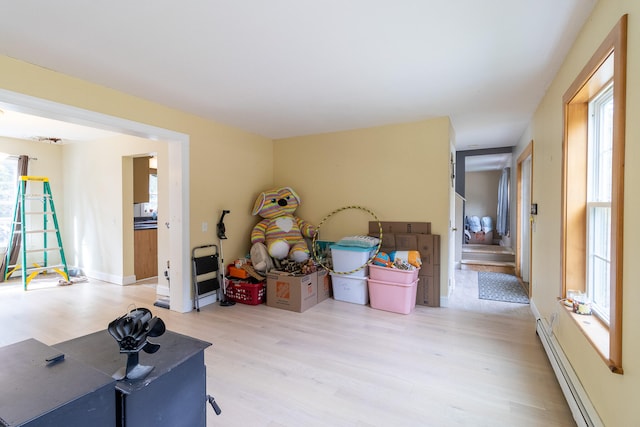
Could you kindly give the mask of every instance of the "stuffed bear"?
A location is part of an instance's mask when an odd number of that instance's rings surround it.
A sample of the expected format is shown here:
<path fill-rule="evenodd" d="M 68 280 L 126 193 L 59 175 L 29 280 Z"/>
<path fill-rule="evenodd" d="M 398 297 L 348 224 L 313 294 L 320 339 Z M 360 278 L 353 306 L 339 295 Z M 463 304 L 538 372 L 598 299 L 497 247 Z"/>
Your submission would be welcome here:
<path fill-rule="evenodd" d="M 252 214 L 261 216 L 263 220 L 254 227 L 251 234 L 251 242 L 254 246 L 262 244 L 266 245 L 268 253 L 271 257 L 280 260 L 287 258 L 299 262 L 303 262 L 309 259 L 309 250 L 303 237 L 313 238 L 317 228 L 307 222 L 293 215 L 300 202 L 300 198 L 291 187 L 282 187 L 265 191 L 259 195 L 255 202 Z"/>

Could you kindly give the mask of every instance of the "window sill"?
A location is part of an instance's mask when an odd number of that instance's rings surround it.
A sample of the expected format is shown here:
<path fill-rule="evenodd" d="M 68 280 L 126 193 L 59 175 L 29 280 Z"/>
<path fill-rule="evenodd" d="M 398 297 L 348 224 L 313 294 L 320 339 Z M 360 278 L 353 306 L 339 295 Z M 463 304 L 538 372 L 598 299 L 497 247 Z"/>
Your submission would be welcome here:
<path fill-rule="evenodd" d="M 574 313 L 572 309 L 563 304 L 563 301 L 560 301 L 561 306 L 563 307 L 568 315 L 575 323 L 608 366 L 612 372 L 622 374 L 622 368 L 614 366 L 610 360 L 609 355 L 609 350 L 610 336 L 608 326 L 601 321 L 596 315 L 583 315 Z"/>

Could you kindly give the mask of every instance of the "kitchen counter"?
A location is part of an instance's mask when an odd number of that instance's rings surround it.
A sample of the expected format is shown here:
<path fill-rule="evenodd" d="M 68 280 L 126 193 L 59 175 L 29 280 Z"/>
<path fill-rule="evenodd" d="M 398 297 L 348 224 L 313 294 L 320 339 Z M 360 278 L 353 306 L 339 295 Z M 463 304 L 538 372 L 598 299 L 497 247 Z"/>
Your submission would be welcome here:
<path fill-rule="evenodd" d="M 140 230 L 157 229 L 157 220 L 145 220 L 147 219 L 139 220 L 134 218 L 134 230 Z"/>

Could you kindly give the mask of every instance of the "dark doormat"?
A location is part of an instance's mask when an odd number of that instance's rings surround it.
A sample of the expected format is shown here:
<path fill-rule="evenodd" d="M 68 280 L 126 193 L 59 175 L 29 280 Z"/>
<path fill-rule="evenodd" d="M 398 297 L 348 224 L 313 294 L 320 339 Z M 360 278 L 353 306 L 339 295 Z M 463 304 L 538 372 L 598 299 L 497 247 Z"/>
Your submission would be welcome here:
<path fill-rule="evenodd" d="M 530 302 L 528 297 L 516 276 L 503 273 L 485 272 L 478 272 L 478 279 L 479 297 L 480 299 L 527 304 Z"/>

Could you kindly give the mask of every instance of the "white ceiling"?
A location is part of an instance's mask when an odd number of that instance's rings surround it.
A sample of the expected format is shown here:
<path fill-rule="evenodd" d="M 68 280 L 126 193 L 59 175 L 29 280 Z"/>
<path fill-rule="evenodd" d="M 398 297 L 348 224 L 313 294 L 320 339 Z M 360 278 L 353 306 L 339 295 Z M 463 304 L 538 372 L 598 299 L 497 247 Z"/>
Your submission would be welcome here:
<path fill-rule="evenodd" d="M 115 135 L 117 133 L 99 129 L 31 115 L 6 109 L 0 112 L 0 135 L 14 138 L 38 141 L 46 143 L 61 144 L 77 142 L 90 141 Z"/>
<path fill-rule="evenodd" d="M 441 116 L 451 116 L 458 150 L 510 146 L 516 144 L 596 0 L 327 0 L 321 1 L 299 0 L 193 0 L 186 2 L 162 0 L 114 0 L 107 2 L 79 0 L 0 0 L 0 54 L 6 55 L 250 131 L 273 139 L 412 121 Z"/>

